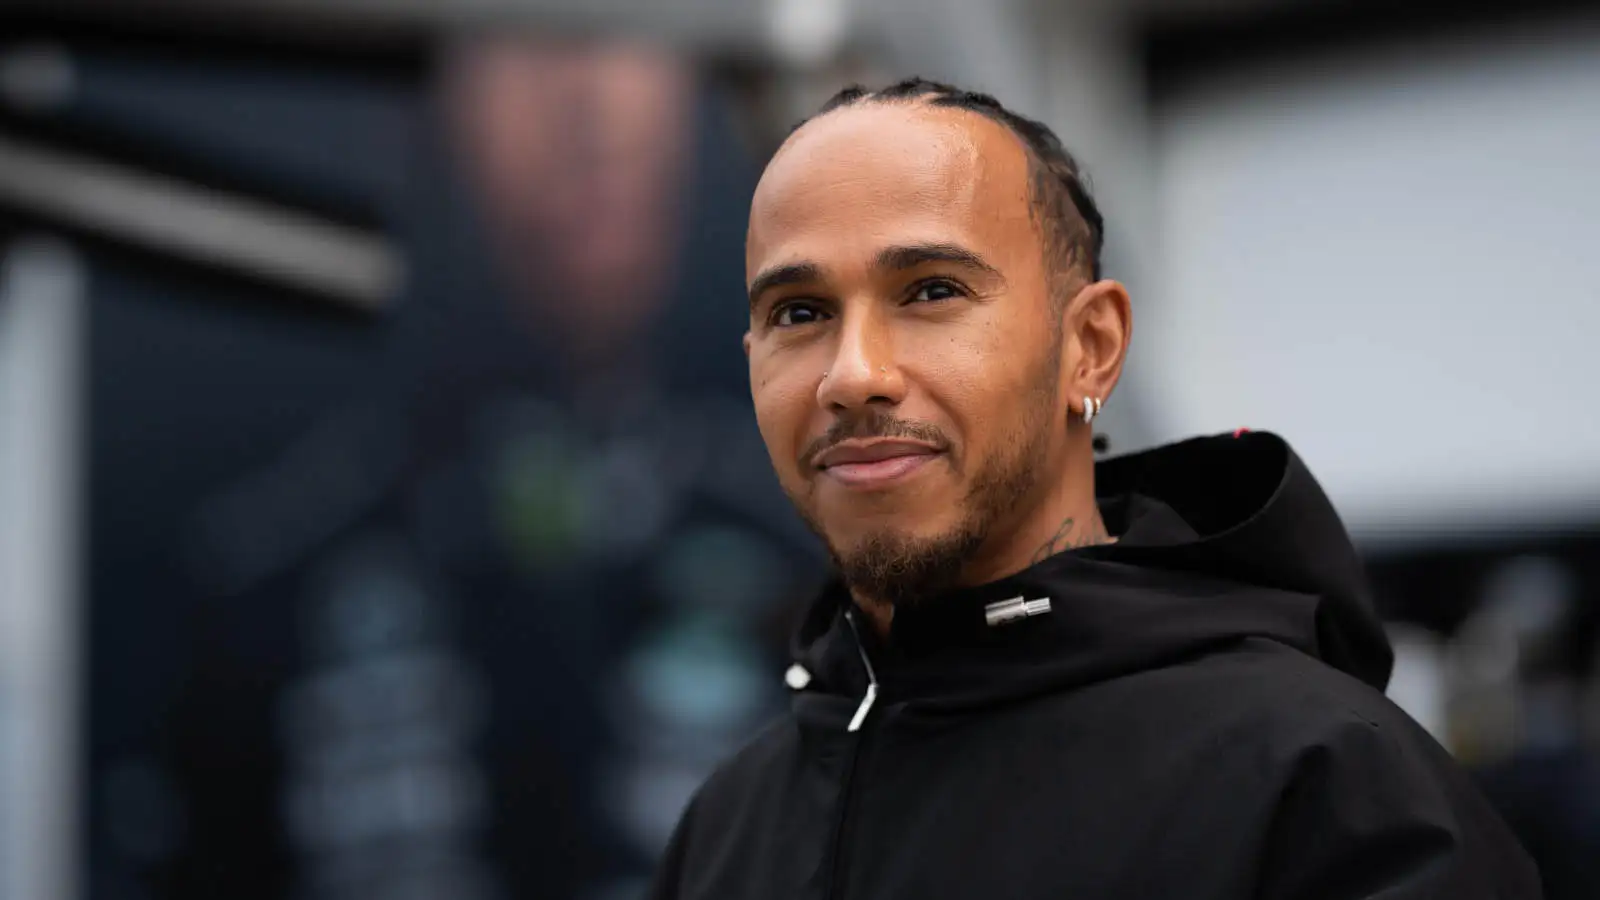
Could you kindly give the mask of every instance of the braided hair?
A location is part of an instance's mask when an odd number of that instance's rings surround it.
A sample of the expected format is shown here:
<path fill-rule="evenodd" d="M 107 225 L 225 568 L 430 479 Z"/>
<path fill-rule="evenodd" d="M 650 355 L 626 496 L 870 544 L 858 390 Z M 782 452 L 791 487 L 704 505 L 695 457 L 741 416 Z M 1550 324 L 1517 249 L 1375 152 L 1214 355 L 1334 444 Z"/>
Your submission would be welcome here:
<path fill-rule="evenodd" d="M 921 78 L 909 78 L 874 91 L 855 84 L 834 94 L 811 119 L 817 118 L 837 109 L 869 102 L 886 103 L 920 101 L 932 106 L 963 109 L 982 115 L 1006 127 L 1022 142 L 1028 153 L 1032 208 L 1044 238 L 1047 254 L 1062 272 L 1077 270 L 1092 282 L 1102 278 L 1101 259 L 1105 222 L 1088 188 L 1084 172 L 1049 126 L 1011 111 L 989 94 L 965 90 L 948 84 Z M 809 119 L 799 122 L 790 133 L 806 124 Z"/>

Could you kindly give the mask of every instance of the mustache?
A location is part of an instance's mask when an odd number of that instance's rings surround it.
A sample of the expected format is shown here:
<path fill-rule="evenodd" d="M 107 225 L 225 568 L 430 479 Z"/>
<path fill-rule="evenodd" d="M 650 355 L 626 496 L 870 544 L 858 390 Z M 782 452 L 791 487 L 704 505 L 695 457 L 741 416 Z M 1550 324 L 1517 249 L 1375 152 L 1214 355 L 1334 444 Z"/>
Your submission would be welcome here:
<path fill-rule="evenodd" d="M 882 410 L 873 409 L 866 412 L 837 418 L 825 433 L 809 443 L 801 455 L 802 462 L 813 465 L 819 454 L 848 439 L 879 438 L 902 438 L 924 442 L 942 451 L 949 449 L 950 441 L 941 429 L 928 423 L 898 418 Z"/>

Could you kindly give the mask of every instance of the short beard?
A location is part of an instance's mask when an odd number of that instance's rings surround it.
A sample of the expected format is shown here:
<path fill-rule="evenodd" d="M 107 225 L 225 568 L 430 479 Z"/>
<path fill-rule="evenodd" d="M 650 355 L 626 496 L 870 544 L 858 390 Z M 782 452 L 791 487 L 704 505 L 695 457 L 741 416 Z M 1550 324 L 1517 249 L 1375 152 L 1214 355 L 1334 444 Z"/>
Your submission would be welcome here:
<path fill-rule="evenodd" d="M 829 552 L 841 577 L 856 596 L 873 603 L 897 607 L 909 606 L 923 598 L 943 592 L 955 584 L 967 562 L 987 539 L 987 530 L 982 523 L 970 518 L 951 532 L 920 540 L 900 532 L 888 531 L 870 535 L 846 554 L 842 554 L 830 545 Z"/>
<path fill-rule="evenodd" d="M 898 608 L 917 604 L 956 587 L 966 566 L 987 542 L 998 524 L 1024 507 L 1048 458 L 1050 430 L 1058 397 L 1056 377 L 1062 348 L 1058 341 L 1046 356 L 1035 383 L 1039 386 L 1029 393 L 1018 430 L 999 446 L 1016 448 L 1014 452 L 990 460 L 973 481 L 963 502 L 967 512 L 956 527 L 940 535 L 919 539 L 894 529 L 872 534 L 842 553 L 813 522 L 813 529 L 822 537 L 838 573 L 855 596 L 864 601 Z"/>

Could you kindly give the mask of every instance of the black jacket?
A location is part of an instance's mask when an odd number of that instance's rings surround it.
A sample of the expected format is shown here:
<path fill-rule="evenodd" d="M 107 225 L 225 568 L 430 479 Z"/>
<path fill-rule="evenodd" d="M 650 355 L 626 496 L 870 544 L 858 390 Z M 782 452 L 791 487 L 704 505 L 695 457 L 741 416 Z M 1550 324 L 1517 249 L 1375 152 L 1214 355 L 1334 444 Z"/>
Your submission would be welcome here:
<path fill-rule="evenodd" d="M 1327 498 L 1285 442 L 1267 433 L 1198 439 L 1102 463 L 1096 472 L 1102 510 L 1119 543 L 1060 554 L 1010 578 L 898 611 L 887 641 L 855 626 L 846 594 L 835 586 L 812 608 L 797 637 L 793 709 L 718 770 L 695 796 L 666 853 L 653 894 L 659 900 L 811 900 L 1207 898 L 1536 898 L 1538 877 L 1519 846 L 1444 750 L 1382 694 L 1393 656 L 1366 595 L 1360 562 Z"/>

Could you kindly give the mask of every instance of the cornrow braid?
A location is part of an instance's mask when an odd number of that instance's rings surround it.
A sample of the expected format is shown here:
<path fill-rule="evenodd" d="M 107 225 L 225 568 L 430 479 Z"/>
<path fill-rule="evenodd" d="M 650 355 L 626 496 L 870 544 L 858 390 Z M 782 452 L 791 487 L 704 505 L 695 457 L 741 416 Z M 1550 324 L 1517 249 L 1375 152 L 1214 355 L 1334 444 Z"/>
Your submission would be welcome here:
<path fill-rule="evenodd" d="M 924 101 L 933 106 L 963 109 L 978 113 L 1008 128 L 1025 146 L 1029 154 L 1031 203 L 1040 224 L 1048 253 L 1064 272 L 1079 267 L 1092 281 L 1102 278 L 1101 257 L 1104 239 L 1104 221 L 1086 183 L 1086 177 L 1075 159 L 1047 125 L 1009 110 L 990 94 L 965 90 L 948 84 L 921 78 L 909 78 L 875 91 L 856 84 L 842 89 L 825 102 L 812 119 L 841 108 L 864 102 L 891 102 Z M 790 134 L 811 120 L 799 122 Z"/>

